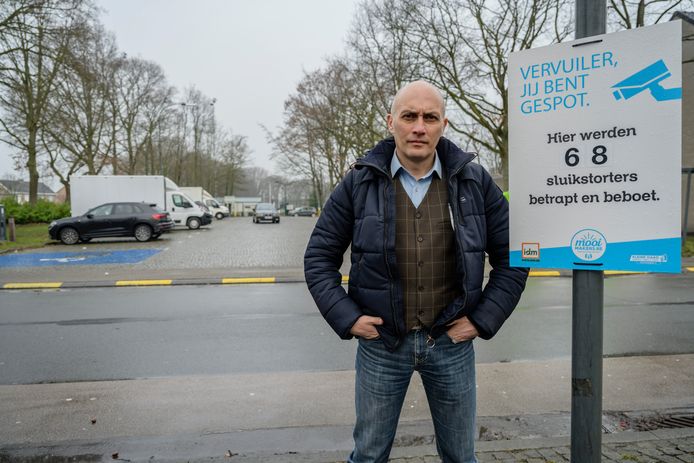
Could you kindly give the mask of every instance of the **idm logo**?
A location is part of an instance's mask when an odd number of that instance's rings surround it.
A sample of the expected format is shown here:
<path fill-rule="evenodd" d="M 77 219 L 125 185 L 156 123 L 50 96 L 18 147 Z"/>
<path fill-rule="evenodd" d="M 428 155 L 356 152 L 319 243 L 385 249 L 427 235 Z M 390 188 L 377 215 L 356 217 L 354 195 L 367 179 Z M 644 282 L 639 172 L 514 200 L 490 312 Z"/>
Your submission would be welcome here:
<path fill-rule="evenodd" d="M 599 231 L 592 229 L 583 229 L 576 233 L 571 240 L 571 248 L 574 254 L 580 259 L 586 261 L 594 261 L 598 259 L 604 254 L 607 243 L 605 237 Z"/>
<path fill-rule="evenodd" d="M 523 254 L 521 256 L 522 260 L 527 260 L 540 261 L 540 243 L 522 243 L 521 249 Z"/>

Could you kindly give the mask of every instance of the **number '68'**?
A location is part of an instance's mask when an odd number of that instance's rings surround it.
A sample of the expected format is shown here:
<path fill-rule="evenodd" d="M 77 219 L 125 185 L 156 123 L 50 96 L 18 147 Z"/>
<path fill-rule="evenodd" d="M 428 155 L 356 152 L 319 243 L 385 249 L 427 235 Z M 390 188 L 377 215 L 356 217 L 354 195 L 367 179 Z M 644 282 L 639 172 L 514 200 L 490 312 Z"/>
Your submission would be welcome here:
<path fill-rule="evenodd" d="M 606 153 L 608 149 L 602 145 L 597 145 L 592 149 L 593 155 L 591 159 L 593 164 L 597 165 L 601 165 L 605 163 L 608 158 Z M 580 159 L 579 154 L 579 150 L 576 148 L 569 148 L 565 154 L 565 162 L 567 166 L 571 167 L 578 166 Z"/>

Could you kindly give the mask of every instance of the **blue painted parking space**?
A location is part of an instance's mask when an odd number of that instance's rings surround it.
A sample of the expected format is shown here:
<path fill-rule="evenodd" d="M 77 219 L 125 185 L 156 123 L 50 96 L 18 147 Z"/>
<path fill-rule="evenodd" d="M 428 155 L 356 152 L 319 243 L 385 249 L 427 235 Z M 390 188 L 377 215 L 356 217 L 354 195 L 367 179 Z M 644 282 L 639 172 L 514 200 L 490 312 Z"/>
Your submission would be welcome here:
<path fill-rule="evenodd" d="M 0 255 L 0 267 L 31 267 L 65 265 L 92 265 L 115 264 L 132 264 L 141 262 L 159 253 L 162 249 L 147 249 L 143 250 L 115 250 L 71 252 L 39 253 L 35 253 L 4 255 Z"/>

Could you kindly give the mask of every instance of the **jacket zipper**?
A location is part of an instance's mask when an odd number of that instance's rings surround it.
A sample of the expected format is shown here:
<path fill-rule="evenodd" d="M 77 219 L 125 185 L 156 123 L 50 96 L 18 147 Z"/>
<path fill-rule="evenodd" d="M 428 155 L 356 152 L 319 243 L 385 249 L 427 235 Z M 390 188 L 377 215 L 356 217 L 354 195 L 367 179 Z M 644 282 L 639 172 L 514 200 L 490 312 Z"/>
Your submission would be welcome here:
<path fill-rule="evenodd" d="M 457 245 L 462 258 L 461 267 L 463 271 L 463 310 L 467 304 L 467 274 L 465 266 L 465 254 L 459 234 L 458 229 L 458 217 L 459 213 L 458 198 L 458 189 L 456 185 L 454 199 L 454 203 L 455 207 L 451 207 L 453 217 L 455 224 L 455 228 L 454 233 Z M 464 164 L 449 176 L 449 184 L 453 190 L 453 183 L 456 177 L 464 167 L 467 164 Z M 432 329 L 440 326 L 444 327 L 453 320 L 453 318 L 460 312 L 456 312 L 452 317 L 444 321 L 437 323 Z M 450 191 L 449 189 L 449 208 L 450 206 Z"/>
<path fill-rule="evenodd" d="M 388 222 L 386 216 L 388 212 L 388 196 L 387 192 L 388 184 L 391 180 L 386 171 L 374 164 L 366 162 L 362 162 L 361 165 L 366 166 L 373 167 L 379 174 L 384 176 L 386 181 L 383 188 L 384 200 L 384 229 L 383 252 L 386 267 L 388 274 L 390 284 L 389 285 L 391 310 L 391 314 L 394 322 L 394 327 L 397 340 L 395 346 L 396 348 L 400 343 L 400 339 L 401 335 L 399 323 L 399 319 L 395 305 L 394 288 L 393 278 L 390 266 L 388 262 L 387 244 L 388 230 Z"/>
<path fill-rule="evenodd" d="M 388 210 L 388 193 L 387 195 L 388 184 L 391 180 L 386 176 L 386 182 L 383 189 L 384 193 L 384 240 L 383 245 L 386 268 L 388 272 L 389 280 L 390 284 L 389 285 L 391 305 L 391 312 L 394 322 L 395 333 L 397 338 L 396 347 L 399 345 L 401 335 L 399 325 L 399 320 L 397 316 L 397 311 L 395 306 L 394 289 L 394 281 L 388 260 L 387 247 L 388 227 L 388 223 L 386 215 Z"/>

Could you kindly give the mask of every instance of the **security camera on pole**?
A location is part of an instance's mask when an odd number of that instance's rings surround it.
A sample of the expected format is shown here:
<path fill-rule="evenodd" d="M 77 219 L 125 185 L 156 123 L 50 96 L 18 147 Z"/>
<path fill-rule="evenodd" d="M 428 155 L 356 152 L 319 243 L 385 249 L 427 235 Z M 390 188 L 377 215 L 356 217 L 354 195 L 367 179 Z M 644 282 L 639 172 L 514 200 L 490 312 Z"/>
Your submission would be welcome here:
<path fill-rule="evenodd" d="M 681 25 L 679 21 L 605 35 L 606 0 L 576 0 L 576 41 L 512 53 L 509 60 L 509 169 L 511 266 L 573 269 L 572 384 L 572 462 L 600 462 L 601 448 L 603 309 L 603 277 L 606 270 L 680 273 L 681 267 L 680 211 L 681 207 Z"/>

